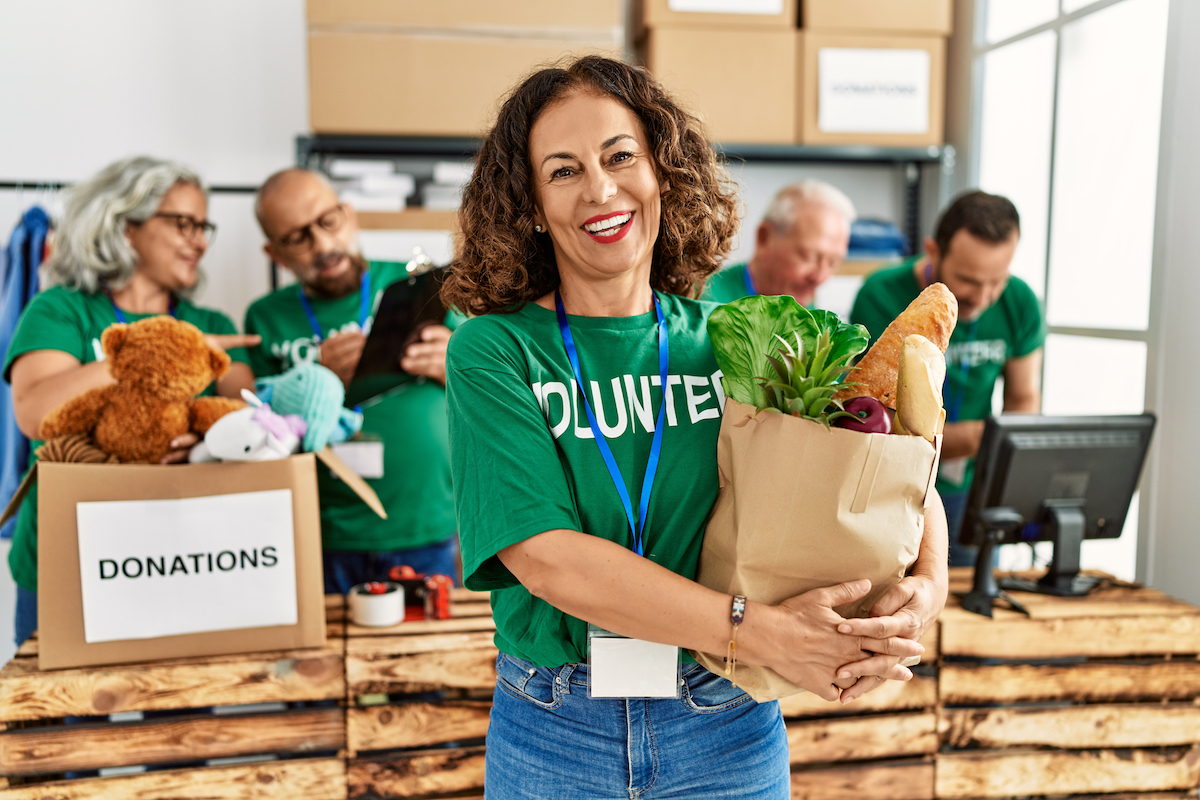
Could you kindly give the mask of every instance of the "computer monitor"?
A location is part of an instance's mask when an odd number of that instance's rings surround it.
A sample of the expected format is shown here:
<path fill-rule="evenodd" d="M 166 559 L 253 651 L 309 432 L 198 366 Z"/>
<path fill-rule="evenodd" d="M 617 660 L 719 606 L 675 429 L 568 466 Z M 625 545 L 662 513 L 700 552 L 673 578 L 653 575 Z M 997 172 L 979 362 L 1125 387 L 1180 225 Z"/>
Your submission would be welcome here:
<path fill-rule="evenodd" d="M 1003 595 L 992 577 L 992 550 L 998 544 L 1043 541 L 1054 542 L 1053 558 L 1047 574 L 1035 585 L 1020 585 L 1021 589 L 1061 595 L 1084 594 L 1091 586 L 1078 575 L 1082 540 L 1120 537 L 1151 439 L 1156 417 L 1149 415 L 1056 417 L 1007 415 L 986 420 L 960 536 L 962 545 L 979 545 L 974 590 L 963 599 L 982 606 Z"/>

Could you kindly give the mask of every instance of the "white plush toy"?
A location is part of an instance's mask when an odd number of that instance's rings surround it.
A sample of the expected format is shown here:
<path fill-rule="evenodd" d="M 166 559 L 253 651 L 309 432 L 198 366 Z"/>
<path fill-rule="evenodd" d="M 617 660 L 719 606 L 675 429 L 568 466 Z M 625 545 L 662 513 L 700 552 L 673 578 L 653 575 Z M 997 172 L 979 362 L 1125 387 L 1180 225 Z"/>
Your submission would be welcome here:
<path fill-rule="evenodd" d="M 189 463 L 201 463 L 217 461 L 253 461 L 281 459 L 299 452 L 302 438 L 306 431 L 306 423 L 297 415 L 282 416 L 275 413 L 253 393 L 243 389 L 242 395 L 250 407 L 224 415 L 212 425 L 201 442 L 194 446 L 189 453 Z"/>

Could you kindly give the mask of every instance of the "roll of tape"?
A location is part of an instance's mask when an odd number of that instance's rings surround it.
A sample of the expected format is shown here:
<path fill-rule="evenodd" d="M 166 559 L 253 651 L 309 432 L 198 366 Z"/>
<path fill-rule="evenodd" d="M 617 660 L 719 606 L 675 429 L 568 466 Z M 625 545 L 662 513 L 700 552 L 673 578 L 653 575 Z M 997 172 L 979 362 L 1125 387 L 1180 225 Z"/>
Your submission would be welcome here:
<path fill-rule="evenodd" d="M 370 627 L 386 627 L 396 625 L 405 618 L 405 604 L 404 589 L 400 584 L 388 581 L 374 584 L 360 584 L 353 587 L 348 595 L 350 620 L 356 625 Z M 378 584 L 385 587 L 383 591 L 373 590 Z"/>

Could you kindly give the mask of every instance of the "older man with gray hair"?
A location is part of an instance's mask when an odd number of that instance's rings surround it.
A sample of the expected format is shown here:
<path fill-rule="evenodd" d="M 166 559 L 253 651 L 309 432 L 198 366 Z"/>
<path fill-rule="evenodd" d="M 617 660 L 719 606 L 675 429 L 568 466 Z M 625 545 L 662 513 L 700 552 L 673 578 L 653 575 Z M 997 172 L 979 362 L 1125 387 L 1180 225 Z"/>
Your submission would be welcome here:
<path fill-rule="evenodd" d="M 726 267 L 710 279 L 703 298 L 723 303 L 755 294 L 770 295 L 790 295 L 806 307 L 814 303 L 816 289 L 834 273 L 848 251 L 851 223 L 857 218 L 854 206 L 846 195 L 828 183 L 809 179 L 785 187 L 774 197 L 756 231 L 755 252 L 749 263 Z"/>

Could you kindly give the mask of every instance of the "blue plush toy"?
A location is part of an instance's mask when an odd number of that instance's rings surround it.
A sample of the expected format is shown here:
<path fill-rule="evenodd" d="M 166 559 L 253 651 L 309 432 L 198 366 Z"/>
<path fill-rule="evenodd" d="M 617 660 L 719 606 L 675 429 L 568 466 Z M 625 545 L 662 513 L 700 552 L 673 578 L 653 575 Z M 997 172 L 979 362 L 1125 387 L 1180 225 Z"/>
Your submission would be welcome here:
<path fill-rule="evenodd" d="M 329 369 L 314 363 L 302 363 L 277 376 L 259 379 L 256 383 L 256 395 L 279 415 L 299 415 L 308 426 L 301 445 L 304 451 L 315 452 L 329 445 L 344 442 L 362 429 L 362 414 L 344 407 L 345 389 L 340 379 Z"/>

